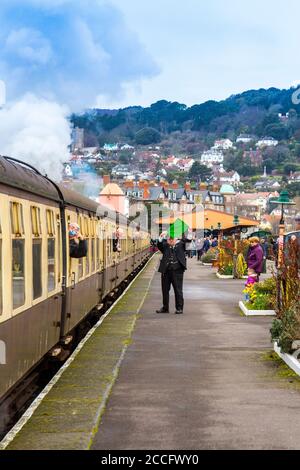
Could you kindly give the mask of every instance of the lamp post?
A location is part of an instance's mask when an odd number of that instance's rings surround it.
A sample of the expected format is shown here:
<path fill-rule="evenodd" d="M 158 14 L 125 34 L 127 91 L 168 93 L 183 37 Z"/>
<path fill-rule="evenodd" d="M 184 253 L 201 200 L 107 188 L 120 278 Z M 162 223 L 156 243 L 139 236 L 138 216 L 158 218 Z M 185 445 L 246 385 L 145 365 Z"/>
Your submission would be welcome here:
<path fill-rule="evenodd" d="M 279 198 L 275 198 L 270 201 L 271 204 L 281 205 L 281 217 L 279 227 L 278 250 L 278 268 L 280 268 L 281 267 L 283 263 L 284 245 L 285 223 L 284 220 L 284 207 L 286 206 L 290 206 L 295 205 L 295 202 L 290 199 L 289 194 L 287 190 L 283 190 L 280 194 Z"/>
<path fill-rule="evenodd" d="M 240 223 L 238 215 L 234 215 L 233 223 L 235 227 L 234 236 L 234 244 L 233 263 L 233 275 L 236 280 L 237 276 L 237 272 L 236 268 L 237 264 L 237 254 L 238 256 L 237 249 L 237 234 L 236 230 Z"/>
<path fill-rule="evenodd" d="M 216 225 L 218 225 L 218 232 L 219 230 L 218 237 L 218 243 L 219 247 L 220 247 L 222 240 L 223 235 L 222 230 L 222 226 L 220 222 Z"/>
<path fill-rule="evenodd" d="M 285 232 L 284 211 L 284 206 L 296 205 L 290 198 L 287 190 L 283 190 L 280 194 L 279 198 L 275 198 L 270 201 L 271 204 L 277 204 L 281 205 L 281 218 L 279 227 L 278 248 L 277 271 L 277 308 L 280 309 L 282 302 L 282 289 L 283 285 L 282 278 L 282 273 L 281 269 L 283 265 L 284 261 L 284 236 Z"/>

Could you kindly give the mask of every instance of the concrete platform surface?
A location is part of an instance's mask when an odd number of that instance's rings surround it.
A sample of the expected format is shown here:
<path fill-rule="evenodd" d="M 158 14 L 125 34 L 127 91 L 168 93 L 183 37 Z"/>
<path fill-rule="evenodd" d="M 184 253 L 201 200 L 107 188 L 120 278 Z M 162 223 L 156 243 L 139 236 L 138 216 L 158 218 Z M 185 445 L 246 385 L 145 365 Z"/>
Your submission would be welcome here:
<path fill-rule="evenodd" d="M 8 449 L 97 449 L 101 450 L 160 449 L 300 449 L 300 422 L 297 415 L 300 405 L 300 379 L 281 363 L 272 351 L 269 330 L 273 318 L 250 318 L 242 316 L 238 306 L 244 281 L 217 279 L 213 268 L 201 266 L 196 260 L 189 260 L 189 268 L 185 276 L 185 311 L 183 315 L 168 314 L 156 315 L 155 310 L 161 306 L 160 275 L 156 271 L 158 258 L 154 257 L 129 291 L 95 332 L 28 422 L 10 445 Z"/>
<path fill-rule="evenodd" d="M 97 434 L 93 442 L 92 449 L 176 449 L 300 449 L 300 422 L 298 418 L 300 403 L 300 380 L 277 360 L 271 351 L 270 334 L 271 318 L 248 318 L 240 315 L 238 304 L 245 281 L 217 279 L 212 268 L 200 266 L 195 260 L 191 260 L 185 278 L 185 312 L 183 316 L 155 314 L 155 309 L 161 306 L 160 275 L 155 276 L 135 329 L 132 343 L 128 349 Z"/>

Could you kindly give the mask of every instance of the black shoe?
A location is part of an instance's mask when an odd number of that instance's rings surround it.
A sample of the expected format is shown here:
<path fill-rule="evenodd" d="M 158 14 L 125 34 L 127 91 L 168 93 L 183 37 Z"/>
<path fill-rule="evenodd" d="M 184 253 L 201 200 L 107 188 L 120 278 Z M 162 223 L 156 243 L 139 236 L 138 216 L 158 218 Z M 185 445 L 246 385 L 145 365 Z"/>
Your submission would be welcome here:
<path fill-rule="evenodd" d="M 160 310 L 156 310 L 156 313 L 160 314 L 164 313 L 168 314 L 166 313 L 169 313 L 169 310 L 164 309 L 166 308 L 161 308 Z"/>
<path fill-rule="evenodd" d="M 183 314 L 183 310 L 176 310 L 175 314 Z"/>

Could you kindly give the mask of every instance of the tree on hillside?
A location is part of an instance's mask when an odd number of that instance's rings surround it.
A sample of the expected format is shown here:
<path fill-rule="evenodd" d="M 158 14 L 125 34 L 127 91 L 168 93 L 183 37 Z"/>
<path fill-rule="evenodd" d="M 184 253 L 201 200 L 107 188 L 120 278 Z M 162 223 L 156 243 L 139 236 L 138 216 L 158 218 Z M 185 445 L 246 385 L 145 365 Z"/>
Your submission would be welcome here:
<path fill-rule="evenodd" d="M 189 177 L 190 179 L 195 181 L 201 179 L 202 181 L 206 180 L 210 178 L 212 174 L 212 170 L 206 166 L 197 161 L 193 163 L 193 165 L 191 169 L 190 168 Z"/>
<path fill-rule="evenodd" d="M 148 145 L 158 143 L 161 141 L 161 136 L 159 132 L 155 129 L 150 127 L 147 127 L 142 129 L 135 134 L 135 140 L 138 145 Z"/>
<path fill-rule="evenodd" d="M 293 197 L 300 196 L 300 182 L 294 182 L 288 185 L 288 189 L 290 197 Z"/>
<path fill-rule="evenodd" d="M 285 164 L 283 168 L 284 174 L 289 176 L 291 172 L 295 172 L 300 170 L 299 169 L 300 165 L 297 164 L 292 162 L 289 162 Z"/>

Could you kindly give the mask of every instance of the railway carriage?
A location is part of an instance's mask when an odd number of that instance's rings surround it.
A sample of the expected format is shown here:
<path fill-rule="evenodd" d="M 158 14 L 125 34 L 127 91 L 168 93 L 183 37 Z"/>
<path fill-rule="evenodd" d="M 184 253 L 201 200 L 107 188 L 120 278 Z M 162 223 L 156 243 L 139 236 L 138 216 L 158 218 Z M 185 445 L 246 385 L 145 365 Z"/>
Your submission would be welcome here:
<path fill-rule="evenodd" d="M 100 309 L 103 304 L 148 257 L 150 240 L 147 232 L 140 231 L 136 237 L 135 230 L 124 216 L 98 205 L 94 202 L 49 180 L 31 167 L 8 157 L 0 157 L 0 359 L 0 405 L 5 402 L 11 391 L 16 385 L 22 383 L 31 370 L 47 355 L 58 355 L 65 351 L 67 344 L 72 342 L 78 327 L 93 309 Z M 88 252 L 86 257 L 78 259 L 69 257 L 68 222 L 77 222 L 88 244 Z M 118 226 L 122 235 L 120 240 L 121 252 L 115 252 L 113 241 Z"/>

